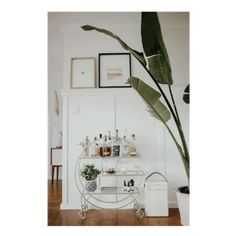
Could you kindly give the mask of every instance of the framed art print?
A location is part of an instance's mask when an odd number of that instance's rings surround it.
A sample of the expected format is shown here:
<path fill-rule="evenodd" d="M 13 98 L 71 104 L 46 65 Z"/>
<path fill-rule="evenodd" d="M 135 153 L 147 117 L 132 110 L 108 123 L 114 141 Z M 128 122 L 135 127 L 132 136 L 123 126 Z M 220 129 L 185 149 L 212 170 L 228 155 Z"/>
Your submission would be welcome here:
<path fill-rule="evenodd" d="M 83 57 L 79 58 L 72 58 L 71 61 L 71 89 L 84 88 L 95 88 L 96 86 L 96 71 L 95 58 L 93 57 Z"/>
<path fill-rule="evenodd" d="M 99 56 L 99 88 L 120 88 L 131 87 L 130 85 L 126 83 L 129 77 L 131 77 L 131 55 L 128 53 L 100 53 Z"/>

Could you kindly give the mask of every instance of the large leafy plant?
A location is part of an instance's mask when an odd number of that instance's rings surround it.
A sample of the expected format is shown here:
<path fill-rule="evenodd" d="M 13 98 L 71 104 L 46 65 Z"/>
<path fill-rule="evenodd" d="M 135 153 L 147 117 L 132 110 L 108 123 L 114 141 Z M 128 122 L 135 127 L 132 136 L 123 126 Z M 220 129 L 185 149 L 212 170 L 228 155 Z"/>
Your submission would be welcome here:
<path fill-rule="evenodd" d="M 87 31 L 94 30 L 105 34 L 117 40 L 125 50 L 129 51 L 140 63 L 141 65 L 146 71 L 154 82 L 158 90 L 158 91 L 154 89 L 137 77 L 130 77 L 127 82 L 135 89 L 144 100 L 148 107 L 148 112 L 163 123 L 171 136 L 177 148 L 182 160 L 188 178 L 189 180 L 189 153 L 181 122 L 175 102 L 171 87 L 173 83 L 171 67 L 168 54 L 164 43 L 158 16 L 157 12 L 142 12 L 141 29 L 142 43 L 144 52 L 139 52 L 131 48 L 120 38 L 111 32 L 107 30 L 88 25 L 82 26 L 82 29 Z M 170 128 L 167 123 L 171 116 L 173 117 L 181 141 L 180 143 Z M 185 102 L 189 103 L 189 87 L 187 87 L 183 98 Z M 168 86 L 168 90 L 170 94 L 170 98 L 168 98 L 162 88 L 163 85 Z M 163 97 L 165 104 L 160 101 L 161 96 Z"/>

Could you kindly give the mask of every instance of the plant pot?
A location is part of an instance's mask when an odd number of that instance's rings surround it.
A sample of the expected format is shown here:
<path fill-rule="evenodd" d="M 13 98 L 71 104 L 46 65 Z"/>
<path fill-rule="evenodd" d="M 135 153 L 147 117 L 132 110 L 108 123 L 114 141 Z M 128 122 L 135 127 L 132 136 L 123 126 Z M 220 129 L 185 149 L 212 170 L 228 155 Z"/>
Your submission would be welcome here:
<path fill-rule="evenodd" d="M 182 186 L 184 187 L 179 187 L 177 190 L 176 188 L 176 192 L 178 204 L 180 214 L 181 224 L 185 226 L 189 226 L 189 193 L 183 192 L 182 190 L 186 189 L 186 186 Z"/>
<path fill-rule="evenodd" d="M 97 188 L 97 184 L 96 180 L 87 181 L 86 179 L 86 182 L 85 187 L 88 192 L 94 192 Z"/>

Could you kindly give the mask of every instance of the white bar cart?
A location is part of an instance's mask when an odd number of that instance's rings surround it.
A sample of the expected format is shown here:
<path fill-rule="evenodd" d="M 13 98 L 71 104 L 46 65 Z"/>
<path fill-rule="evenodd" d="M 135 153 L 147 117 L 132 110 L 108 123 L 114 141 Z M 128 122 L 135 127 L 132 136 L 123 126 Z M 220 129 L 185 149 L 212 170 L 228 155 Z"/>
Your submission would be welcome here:
<path fill-rule="evenodd" d="M 87 151 L 90 146 L 93 142 L 86 146 L 83 150 L 78 157 L 75 168 L 75 180 L 77 189 L 81 196 L 81 210 L 79 214 L 80 219 L 82 220 L 86 219 L 89 206 L 92 206 L 96 208 L 117 209 L 124 208 L 133 204 L 135 216 L 139 219 L 142 219 L 144 216 L 144 211 L 141 207 L 140 200 L 140 196 L 144 189 L 144 178 L 145 174 L 141 167 L 141 157 L 138 153 L 134 156 L 126 155 L 121 155 L 117 157 L 111 156 L 110 157 L 94 156 L 88 155 Z M 101 173 L 98 178 L 98 186 L 96 190 L 92 192 L 86 190 L 85 185 L 85 180 L 80 176 L 81 169 L 85 163 L 95 163 L 96 165 L 101 167 Z M 123 182 L 128 179 L 132 179 L 136 184 L 128 191 L 124 189 Z M 114 172 L 110 173 L 106 171 L 106 162 L 113 162 L 115 167 L 114 168 Z"/>

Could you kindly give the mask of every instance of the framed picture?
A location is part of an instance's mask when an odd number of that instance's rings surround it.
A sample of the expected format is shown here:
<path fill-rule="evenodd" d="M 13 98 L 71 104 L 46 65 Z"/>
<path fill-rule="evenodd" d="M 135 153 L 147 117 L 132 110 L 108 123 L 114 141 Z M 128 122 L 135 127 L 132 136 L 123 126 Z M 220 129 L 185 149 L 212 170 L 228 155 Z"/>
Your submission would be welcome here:
<path fill-rule="evenodd" d="M 100 53 L 99 56 L 99 88 L 119 88 L 132 87 L 126 83 L 129 77 L 131 77 L 131 55 L 128 53 Z"/>
<path fill-rule="evenodd" d="M 83 57 L 79 58 L 72 58 L 71 61 L 71 81 L 70 86 L 71 84 L 71 89 L 84 88 L 95 88 L 96 86 L 96 68 L 95 60 L 97 60 L 93 57 Z"/>

